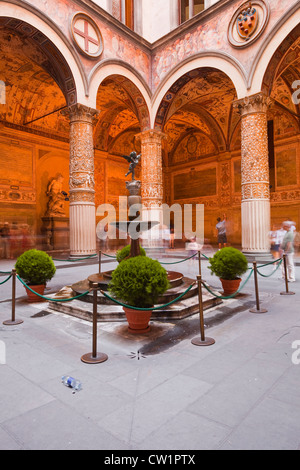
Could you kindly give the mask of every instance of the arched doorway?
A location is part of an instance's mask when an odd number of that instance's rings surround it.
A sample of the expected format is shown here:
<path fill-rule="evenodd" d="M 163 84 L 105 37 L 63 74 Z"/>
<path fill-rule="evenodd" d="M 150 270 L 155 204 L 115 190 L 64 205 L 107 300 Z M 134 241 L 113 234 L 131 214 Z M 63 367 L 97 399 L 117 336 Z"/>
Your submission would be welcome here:
<path fill-rule="evenodd" d="M 68 194 L 69 164 L 69 122 L 59 111 L 76 102 L 77 98 L 76 87 L 72 71 L 58 48 L 39 30 L 22 20 L 6 17 L 0 17 L 0 45 L 1 53 L 0 76 L 4 88 L 5 98 L 0 105 L 0 116 L 1 128 L 0 132 L 1 176 L 0 180 L 1 196 L 0 223 L 8 222 L 15 225 L 25 225 L 29 227 L 34 240 L 34 246 L 43 248 L 44 244 L 41 235 L 43 223 L 42 218 L 46 215 L 48 202 L 47 187 L 59 174 L 63 175 L 63 190 Z M 68 219 L 68 204 L 65 203 L 65 218 Z M 18 248 L 11 256 L 17 256 L 22 247 Z M 69 247 L 66 239 L 64 248 Z"/>
<path fill-rule="evenodd" d="M 120 218 L 120 197 L 128 196 L 126 185 L 126 175 L 129 164 L 122 156 L 128 155 L 133 151 L 141 154 L 141 143 L 137 136 L 150 128 L 149 110 L 144 97 L 136 84 L 126 77 L 118 73 L 106 77 L 101 83 L 98 89 L 96 101 L 96 106 L 100 113 L 94 131 L 95 159 L 95 194 L 96 208 L 103 204 L 109 204 L 114 207 L 116 218 Z M 105 249 L 114 249 L 127 242 L 123 239 L 119 240 L 119 233 L 114 234 L 112 230 L 108 235 L 108 241 L 102 244 Z M 142 179 L 142 163 L 136 169 L 136 179 Z M 98 224 L 105 214 L 96 216 Z M 99 233 L 98 245 L 103 234 Z"/>
<path fill-rule="evenodd" d="M 235 193 L 234 176 L 235 169 L 234 162 L 235 155 L 231 155 L 230 150 L 231 137 L 239 117 L 233 107 L 233 103 L 236 99 L 237 95 L 234 84 L 224 72 L 211 67 L 202 67 L 190 71 L 179 78 L 169 89 L 161 103 L 156 116 L 155 127 L 167 135 L 164 148 L 163 155 L 165 186 L 165 200 L 169 205 L 178 204 L 182 207 L 186 204 L 204 204 L 205 212 L 205 238 L 208 243 L 216 244 L 215 226 L 217 222 L 217 217 L 222 217 L 226 212 L 230 240 L 232 244 L 240 244 L 240 231 L 236 229 L 240 224 L 240 189 Z"/>
<path fill-rule="evenodd" d="M 300 109 L 299 90 L 300 64 L 300 27 L 299 25 L 288 34 L 274 54 L 266 70 L 263 81 L 263 92 L 271 98 L 272 105 L 268 113 L 268 119 L 270 132 L 269 149 L 270 174 L 271 210 L 272 226 L 277 228 L 281 226 L 282 222 L 289 219 L 295 222 L 298 232 L 300 221 L 300 146 L 299 142 L 300 126 Z"/>

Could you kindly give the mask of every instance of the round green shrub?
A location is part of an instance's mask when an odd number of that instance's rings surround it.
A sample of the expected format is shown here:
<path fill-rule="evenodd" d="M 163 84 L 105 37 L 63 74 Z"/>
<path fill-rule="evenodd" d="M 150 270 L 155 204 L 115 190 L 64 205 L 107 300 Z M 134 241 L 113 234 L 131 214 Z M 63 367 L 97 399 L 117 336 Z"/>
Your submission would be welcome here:
<path fill-rule="evenodd" d="M 230 280 L 236 279 L 246 272 L 248 268 L 248 263 L 247 259 L 243 253 L 236 249 L 231 247 L 226 247 L 216 252 L 212 258 L 209 258 L 210 265 L 208 267 L 211 271 L 211 273 L 217 276 L 221 279 Z"/>
<path fill-rule="evenodd" d="M 155 305 L 159 296 L 163 294 L 170 287 L 167 272 L 157 261 L 145 256 L 138 256 L 122 261 L 112 274 L 112 280 L 109 285 L 109 291 L 118 299 L 130 306 L 141 308 L 150 308 Z"/>
<path fill-rule="evenodd" d="M 123 248 L 117 251 L 116 256 L 116 258 L 119 263 L 124 260 L 130 255 L 131 245 L 128 245 Z M 145 248 L 140 247 L 140 255 L 142 256 L 146 256 L 146 251 L 143 249 Z"/>
<path fill-rule="evenodd" d="M 56 268 L 52 259 L 48 254 L 43 251 L 33 249 L 25 252 L 19 256 L 16 262 L 15 268 L 17 273 L 23 280 L 27 285 L 41 285 L 46 284 L 46 282 L 52 279 L 56 272 Z"/>

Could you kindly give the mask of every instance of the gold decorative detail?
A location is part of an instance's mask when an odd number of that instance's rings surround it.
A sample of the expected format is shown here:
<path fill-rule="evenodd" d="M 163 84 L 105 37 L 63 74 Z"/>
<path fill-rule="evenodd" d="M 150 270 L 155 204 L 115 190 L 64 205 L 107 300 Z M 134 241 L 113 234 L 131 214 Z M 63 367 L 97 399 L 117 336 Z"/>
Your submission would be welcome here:
<path fill-rule="evenodd" d="M 256 95 L 248 98 L 242 107 L 242 116 L 241 128 L 242 142 L 241 151 L 242 163 L 241 167 L 242 175 L 242 200 L 246 201 L 251 199 L 270 200 L 269 181 L 268 141 L 267 124 L 267 115 L 266 113 L 267 105 L 265 97 Z"/>
<path fill-rule="evenodd" d="M 141 141 L 142 165 L 142 203 L 148 208 L 161 206 L 163 202 L 163 187 L 162 164 L 162 141 L 167 137 L 163 133 L 156 131 L 150 130 L 137 135 L 136 137 L 138 141 Z"/>
<path fill-rule="evenodd" d="M 252 5 L 250 1 L 249 4 L 244 7 L 238 16 L 236 25 L 239 36 L 247 41 L 254 34 L 257 28 L 259 20 L 259 14 L 257 10 Z"/>
<path fill-rule="evenodd" d="M 268 97 L 262 93 L 259 93 L 254 95 L 248 96 L 238 101 L 234 102 L 233 107 L 237 109 L 240 115 L 243 116 L 254 113 L 266 113 L 272 103 L 272 99 Z"/>
<path fill-rule="evenodd" d="M 87 200 L 94 200 L 94 189 L 95 185 L 94 174 L 94 155 L 93 132 L 93 125 L 100 112 L 79 104 L 77 104 L 66 109 L 62 113 L 69 116 L 71 129 L 70 130 L 70 201 Z M 78 189 L 89 190 L 93 192 L 86 197 L 87 193 L 83 192 L 74 196 L 73 191 Z"/>
<path fill-rule="evenodd" d="M 260 37 L 268 23 L 270 15 L 270 7 L 267 0 L 255 0 L 243 3 L 235 13 L 230 22 L 228 30 L 228 40 L 233 47 L 237 47 L 239 48 L 246 47 Z"/>

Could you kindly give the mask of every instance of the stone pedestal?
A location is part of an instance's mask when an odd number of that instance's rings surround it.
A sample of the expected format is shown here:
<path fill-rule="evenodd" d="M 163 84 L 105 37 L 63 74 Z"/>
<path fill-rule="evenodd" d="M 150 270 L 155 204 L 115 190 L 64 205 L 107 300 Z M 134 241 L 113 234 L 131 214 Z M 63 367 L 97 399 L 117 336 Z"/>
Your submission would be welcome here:
<path fill-rule="evenodd" d="M 69 240 L 69 218 L 65 217 L 42 217 L 43 224 L 42 228 L 43 244 L 43 248 L 49 251 L 55 251 L 68 250 L 70 241 Z"/>

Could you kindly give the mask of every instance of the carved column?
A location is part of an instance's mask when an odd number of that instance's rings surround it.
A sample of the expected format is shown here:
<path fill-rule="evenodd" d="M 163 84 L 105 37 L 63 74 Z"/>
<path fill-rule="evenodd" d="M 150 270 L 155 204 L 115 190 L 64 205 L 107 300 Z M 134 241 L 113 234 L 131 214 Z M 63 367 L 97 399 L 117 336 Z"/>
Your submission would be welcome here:
<path fill-rule="evenodd" d="M 269 178 L 268 140 L 267 123 L 267 111 L 272 101 L 262 93 L 260 93 L 235 102 L 235 105 L 238 109 L 241 115 L 241 139 L 242 187 L 242 248 L 244 252 L 254 256 L 269 252 L 270 248 L 268 236 L 270 229 L 270 201 Z"/>
<path fill-rule="evenodd" d="M 96 229 L 94 177 L 94 155 L 93 132 L 93 123 L 99 112 L 95 110 L 79 104 L 71 106 L 62 112 L 70 118 L 70 181 L 69 185 L 70 197 L 70 255 L 75 257 L 88 256 L 96 253 Z"/>
<path fill-rule="evenodd" d="M 147 130 L 135 137 L 141 141 L 141 150 L 142 156 L 141 160 L 142 166 L 142 184 L 141 188 L 142 204 L 146 210 L 143 214 L 144 219 L 162 222 L 163 187 L 162 160 L 162 144 L 165 134 L 154 130 Z M 158 228 L 151 230 L 151 238 L 157 239 L 156 231 L 157 233 Z"/>

